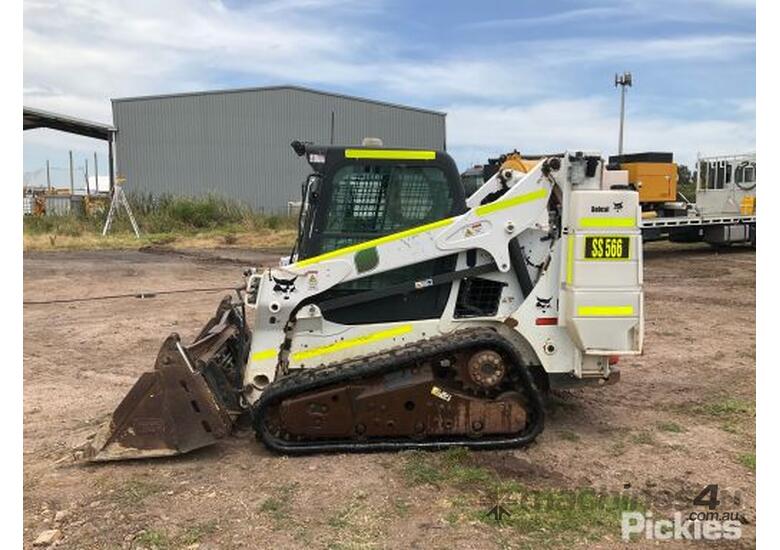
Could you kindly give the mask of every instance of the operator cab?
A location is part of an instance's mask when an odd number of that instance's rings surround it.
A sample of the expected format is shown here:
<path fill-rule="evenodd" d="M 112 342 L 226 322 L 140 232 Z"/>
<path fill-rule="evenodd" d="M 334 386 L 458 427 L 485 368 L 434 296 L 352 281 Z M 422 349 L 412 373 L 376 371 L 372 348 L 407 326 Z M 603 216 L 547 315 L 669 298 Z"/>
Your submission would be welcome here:
<path fill-rule="evenodd" d="M 302 201 L 302 237 L 296 248 L 296 261 L 463 213 L 466 209 L 465 198 L 455 163 L 446 152 L 432 150 L 372 148 L 368 147 L 318 146 L 293 142 L 296 153 L 305 157 L 314 171 L 304 183 Z"/>
<path fill-rule="evenodd" d="M 366 145 L 355 147 L 313 145 L 295 141 L 291 144 L 297 155 L 305 157 L 313 171 L 303 184 L 299 236 L 291 257 L 291 263 L 461 214 L 467 210 L 464 193 L 457 167 L 451 157 L 444 151 L 412 149 L 395 149 Z M 326 319 L 346 324 L 386 322 L 431 318 L 443 312 L 451 285 L 440 285 L 415 294 L 414 304 L 408 296 L 382 298 L 368 304 L 363 308 L 344 308 L 326 313 Z M 328 297 L 336 297 L 431 277 L 454 269 L 456 257 L 450 256 L 375 275 L 371 275 L 333 287 Z"/>

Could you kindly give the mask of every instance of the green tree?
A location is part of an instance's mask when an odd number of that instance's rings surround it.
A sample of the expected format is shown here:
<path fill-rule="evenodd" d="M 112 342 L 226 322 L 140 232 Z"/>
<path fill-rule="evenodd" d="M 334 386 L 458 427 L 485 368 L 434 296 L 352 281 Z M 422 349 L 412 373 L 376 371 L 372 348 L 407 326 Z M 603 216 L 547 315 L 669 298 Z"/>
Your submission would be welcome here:
<path fill-rule="evenodd" d="M 695 202 L 696 179 L 695 176 L 686 165 L 678 164 L 677 168 L 678 176 L 677 190 L 690 201 Z"/>

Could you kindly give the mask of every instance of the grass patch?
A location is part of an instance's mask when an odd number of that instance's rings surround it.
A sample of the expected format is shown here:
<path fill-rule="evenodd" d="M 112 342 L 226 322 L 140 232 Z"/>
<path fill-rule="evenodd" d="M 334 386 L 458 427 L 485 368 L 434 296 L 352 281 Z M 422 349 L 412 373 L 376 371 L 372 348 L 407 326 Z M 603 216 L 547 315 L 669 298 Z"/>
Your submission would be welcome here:
<path fill-rule="evenodd" d="M 738 462 L 745 466 L 747 468 L 755 471 L 756 467 L 756 458 L 755 453 L 745 453 L 738 456 Z"/>
<path fill-rule="evenodd" d="M 626 446 L 624 441 L 620 440 L 612 444 L 609 448 L 610 454 L 616 457 L 621 456 L 626 453 Z"/>
<path fill-rule="evenodd" d="M 173 542 L 166 532 L 154 529 L 150 529 L 144 531 L 134 539 L 134 543 L 139 546 L 153 550 L 166 550 L 175 546 Z"/>
<path fill-rule="evenodd" d="M 731 433 L 741 433 L 747 425 L 753 427 L 755 420 L 755 402 L 733 397 L 726 397 L 714 399 L 701 403 L 691 404 L 684 406 L 684 411 L 718 421 L 722 430 Z"/>
<path fill-rule="evenodd" d="M 670 422 L 659 422 L 656 427 L 661 431 L 673 433 L 683 433 L 687 431 L 687 430 L 678 424 L 674 422 L 668 421 Z"/>
<path fill-rule="evenodd" d="M 258 508 L 258 511 L 269 516 L 278 523 L 280 528 L 284 527 L 283 522 L 291 517 L 291 509 L 293 500 L 298 488 L 298 483 L 290 483 L 279 486 L 275 489 L 273 495 L 265 499 Z"/>
<path fill-rule="evenodd" d="M 395 498 L 393 501 L 393 508 L 397 516 L 401 517 L 405 517 L 409 514 L 410 510 L 410 505 L 408 501 L 402 498 Z"/>
<path fill-rule="evenodd" d="M 735 417 L 755 416 L 755 404 L 741 399 L 730 397 L 696 405 L 693 408 L 693 412 L 717 418 L 723 418 L 727 419 Z"/>
<path fill-rule="evenodd" d="M 625 494 L 611 493 L 598 493 L 591 489 L 530 489 L 512 480 L 496 480 L 490 489 L 491 498 L 475 501 L 471 499 L 457 499 L 453 501 L 454 509 L 448 513 L 447 521 L 453 525 L 464 521 L 470 523 L 476 521 L 499 529 L 498 534 L 504 537 L 509 529 L 525 543 L 534 547 L 555 545 L 565 543 L 602 540 L 607 534 L 619 534 L 621 515 L 623 511 L 644 511 L 645 507 L 642 502 Z M 508 513 L 499 520 L 489 513 L 495 505 L 499 505 Z"/>
<path fill-rule="evenodd" d="M 332 515 L 328 518 L 327 522 L 330 527 L 338 530 L 343 529 L 349 526 L 351 516 L 354 515 L 358 508 L 357 504 L 353 502 L 339 509 Z"/>
<path fill-rule="evenodd" d="M 192 241 L 208 242 L 209 247 L 224 246 L 257 246 L 290 248 L 295 239 L 297 218 L 259 213 L 239 203 L 214 196 L 196 198 L 163 196 L 157 197 L 135 195 L 128 197 L 142 235 L 142 239 L 136 239 L 124 210 L 116 217 L 109 236 L 105 237 L 101 234 L 106 215 L 105 211 L 95 212 L 89 215 L 43 216 L 24 216 L 24 250 L 120 248 L 135 248 L 146 245 L 166 245 L 174 243 L 182 247 L 192 246 Z"/>
<path fill-rule="evenodd" d="M 217 530 L 217 523 L 215 520 L 211 520 L 188 527 L 177 539 L 178 546 L 186 546 L 200 542 L 206 536 L 213 533 Z"/>
<path fill-rule="evenodd" d="M 530 488 L 512 479 L 504 478 L 492 469 L 476 466 L 472 454 L 467 449 L 454 448 L 442 453 L 412 451 L 403 454 L 402 472 L 410 485 L 433 485 L 446 505 L 440 516 L 449 525 L 480 523 L 495 528 L 495 536 L 526 546 L 536 547 L 556 544 L 599 540 L 610 533 L 619 537 L 621 512 L 626 511 L 644 511 L 645 504 L 627 494 L 595 492 L 591 489 L 542 489 Z M 487 513 L 498 503 L 510 514 L 499 521 Z"/>
<path fill-rule="evenodd" d="M 147 498 L 163 491 L 165 487 L 157 483 L 141 480 L 131 480 L 116 488 L 112 494 L 114 500 L 123 505 L 134 506 L 139 504 Z"/>
<path fill-rule="evenodd" d="M 577 434 L 571 431 L 567 430 L 562 430 L 564 431 L 559 432 L 561 439 L 568 441 L 575 442 L 580 441 L 580 436 Z"/>
<path fill-rule="evenodd" d="M 326 522 L 332 533 L 333 537 L 327 548 L 367 548 L 377 546 L 377 541 L 382 540 L 387 520 L 386 510 L 371 504 L 368 500 L 366 494 L 358 491 L 347 504 L 336 509 L 328 518 Z"/>
<path fill-rule="evenodd" d="M 637 444 L 648 445 L 655 445 L 656 441 L 654 436 L 651 431 L 645 430 L 636 433 L 631 436 L 632 441 Z"/>
<path fill-rule="evenodd" d="M 492 479 L 494 473 L 486 468 L 474 465 L 471 453 L 467 448 L 455 447 L 439 453 L 434 453 L 422 451 L 412 451 L 405 453 L 403 464 L 403 474 L 407 482 L 412 485 L 422 485 L 427 484 L 438 486 L 449 484 L 461 486 L 487 482 Z"/>

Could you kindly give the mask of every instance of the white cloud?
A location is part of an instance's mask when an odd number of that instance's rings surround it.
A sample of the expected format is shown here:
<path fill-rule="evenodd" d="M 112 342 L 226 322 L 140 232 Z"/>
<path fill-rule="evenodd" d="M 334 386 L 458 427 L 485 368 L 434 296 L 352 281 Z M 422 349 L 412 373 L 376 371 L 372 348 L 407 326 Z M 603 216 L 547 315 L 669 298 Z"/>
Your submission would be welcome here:
<path fill-rule="evenodd" d="M 629 62 L 633 63 L 650 62 L 657 63 L 683 61 L 714 61 L 725 62 L 755 51 L 755 35 L 746 35 L 716 34 L 712 35 L 694 35 L 663 38 L 620 39 L 614 38 L 560 38 L 550 40 L 523 42 L 516 46 L 529 50 L 529 58 L 524 58 L 524 62 L 529 62 L 541 68 L 560 65 L 571 65 L 584 62 L 604 64 L 619 62 Z"/>
<path fill-rule="evenodd" d="M 221 2 L 194 3 L 183 0 L 115 2 L 28 0 L 25 4 L 25 101 L 34 106 L 63 109 L 72 114 L 106 120 L 110 115 L 108 98 L 219 87 L 219 76 L 227 73 L 242 74 L 270 84 L 292 82 L 343 87 L 371 87 L 381 94 L 415 97 L 422 101 L 449 101 L 464 97 L 496 101 L 548 93 L 553 89 L 551 79 L 537 76 L 552 64 L 575 64 L 587 60 L 728 59 L 754 46 L 754 37 L 724 35 L 630 40 L 598 39 L 564 39 L 513 42 L 505 45 L 521 57 L 523 71 L 506 78 L 506 52 L 499 50 L 428 55 L 410 60 L 393 34 L 362 24 L 365 14 L 380 9 L 381 3 L 331 2 L 324 0 L 297 0 L 291 3 L 274 2 L 229 10 Z"/>
<path fill-rule="evenodd" d="M 581 85 L 571 69 L 625 61 L 668 63 L 687 61 L 723 63 L 755 50 L 755 36 L 736 34 L 700 34 L 643 38 L 567 38 L 565 33 L 543 40 L 523 40 L 521 30 L 504 32 L 491 48 L 463 46 L 446 52 L 423 50 L 416 58 L 391 28 L 376 27 L 385 3 L 354 0 L 276 0 L 237 8 L 219 1 L 147 0 L 94 2 L 89 0 L 24 0 L 24 104 L 100 121 L 111 121 L 109 98 L 229 87 L 224 75 L 238 75 L 258 85 L 290 83 L 335 89 L 367 90 L 364 95 L 448 111 L 448 142 L 463 164 L 512 149 L 539 151 L 559 150 L 566 147 L 614 151 L 617 118 L 613 97 L 581 97 Z M 707 153 L 753 147 L 755 101 L 747 98 L 732 104 L 733 118 L 746 117 L 748 122 L 721 120 L 718 115 L 695 122 L 628 112 L 626 149 L 671 149 L 681 158 L 691 158 L 697 149 Z M 659 4 L 620 1 L 538 17 L 535 23 L 555 26 L 590 17 L 608 18 L 627 7 L 652 12 Z M 26 132 L 25 145 L 50 149 L 93 150 L 101 146 L 57 134 Z"/>
<path fill-rule="evenodd" d="M 529 15 L 525 17 L 508 17 L 504 18 L 479 21 L 463 25 L 464 28 L 472 28 L 481 29 L 500 28 L 509 29 L 521 27 L 556 24 L 575 21 L 590 21 L 594 18 L 608 18 L 626 13 L 618 7 L 607 7 L 601 6 L 595 7 L 581 8 L 551 13 L 543 15 Z"/>
<path fill-rule="evenodd" d="M 488 107 L 455 103 L 447 108 L 448 141 L 453 155 L 462 169 L 515 149 L 528 154 L 540 154 L 573 150 L 600 151 L 604 156 L 617 153 L 618 115 L 614 103 L 597 97 L 574 100 L 559 100 L 541 101 L 522 107 Z M 624 151 L 672 151 L 679 163 L 692 165 L 698 153 L 707 154 L 734 153 L 753 150 L 755 146 L 755 122 L 749 115 L 742 121 L 722 120 L 718 119 L 694 121 L 640 115 L 634 116 L 629 112 L 627 116 L 624 143 Z"/>
<path fill-rule="evenodd" d="M 579 23 L 586 27 L 607 19 L 618 27 L 630 27 L 667 22 L 721 22 L 733 19 L 734 13 L 755 10 L 755 0 L 687 0 L 683 2 L 676 0 L 603 0 L 599 5 L 539 14 L 535 10 L 533 5 L 525 4 L 522 17 L 505 17 L 474 21 L 460 26 L 466 29 L 481 29 L 546 28 L 554 32 L 561 23 Z"/>

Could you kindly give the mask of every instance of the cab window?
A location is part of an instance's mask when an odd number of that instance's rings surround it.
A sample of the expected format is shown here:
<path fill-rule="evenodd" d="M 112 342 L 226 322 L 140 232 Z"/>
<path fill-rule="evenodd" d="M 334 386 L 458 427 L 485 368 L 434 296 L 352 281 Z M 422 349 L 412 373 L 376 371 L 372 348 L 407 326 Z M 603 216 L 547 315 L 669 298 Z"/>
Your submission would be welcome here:
<path fill-rule="evenodd" d="M 351 165 L 340 168 L 334 176 L 331 203 L 324 229 L 321 253 L 446 218 L 452 212 L 453 202 L 450 186 L 443 171 L 436 166 L 374 165 Z"/>

